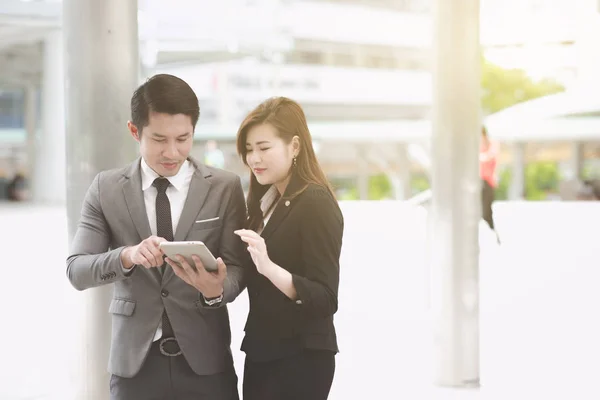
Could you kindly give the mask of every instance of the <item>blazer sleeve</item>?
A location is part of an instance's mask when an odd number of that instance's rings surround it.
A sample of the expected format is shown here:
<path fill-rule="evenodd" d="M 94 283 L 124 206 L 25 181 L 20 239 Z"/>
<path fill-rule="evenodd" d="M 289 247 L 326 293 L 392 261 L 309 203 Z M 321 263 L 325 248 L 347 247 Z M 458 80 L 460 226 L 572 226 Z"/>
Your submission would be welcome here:
<path fill-rule="evenodd" d="M 245 278 L 245 257 L 246 253 L 242 242 L 234 231 L 242 228 L 246 219 L 246 207 L 243 190 L 238 176 L 232 183 L 233 188 L 225 214 L 225 222 L 223 228 L 221 242 L 221 252 L 222 258 L 227 268 L 227 277 L 224 283 L 224 300 L 222 305 L 233 301 L 244 289 L 246 285 Z"/>
<path fill-rule="evenodd" d="M 82 290 L 107 284 L 128 278 L 123 269 L 120 255 L 125 246 L 110 250 L 110 230 L 102 210 L 100 199 L 100 173 L 94 179 L 88 190 L 83 203 L 80 220 L 71 245 L 70 254 L 66 261 L 66 271 L 68 279 L 77 290 Z"/>
<path fill-rule="evenodd" d="M 324 189 L 310 191 L 302 205 L 303 217 L 300 223 L 302 260 L 305 268 L 304 277 L 293 273 L 292 278 L 297 294 L 296 305 L 301 312 L 312 317 L 325 317 L 333 315 L 338 310 L 338 293 L 340 269 L 339 262 L 342 244 L 343 228 L 343 216 L 335 199 Z"/>
<path fill-rule="evenodd" d="M 243 191 L 239 177 L 232 179 L 230 194 L 224 216 L 224 222 L 221 233 L 220 255 L 227 268 L 227 276 L 224 283 L 223 294 L 223 301 L 217 305 L 209 306 L 205 303 L 204 298 L 200 294 L 200 301 L 197 302 L 197 306 L 201 308 L 206 308 L 217 309 L 235 300 L 238 295 L 246 288 L 246 267 L 248 264 L 248 259 L 243 243 L 233 231 L 243 228 L 246 217 L 246 206 Z"/>

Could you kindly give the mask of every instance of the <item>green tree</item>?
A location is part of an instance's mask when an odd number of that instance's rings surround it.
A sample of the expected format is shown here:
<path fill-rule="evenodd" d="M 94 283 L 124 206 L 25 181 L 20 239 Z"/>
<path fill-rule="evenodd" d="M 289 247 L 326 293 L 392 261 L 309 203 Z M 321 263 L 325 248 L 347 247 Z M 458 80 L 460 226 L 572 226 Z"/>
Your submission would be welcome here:
<path fill-rule="evenodd" d="M 528 164 L 525 171 L 525 181 L 524 196 L 526 200 L 545 200 L 549 193 L 556 193 L 561 179 L 559 167 L 556 162 L 544 161 L 535 161 Z M 500 174 L 498 184 L 495 193 L 495 200 L 507 200 L 510 185 L 512 178 L 512 172 L 510 168 L 505 168 Z"/>
<path fill-rule="evenodd" d="M 564 87 L 558 83 L 549 79 L 537 81 L 532 80 L 523 70 L 502 68 L 482 58 L 482 75 L 481 79 L 482 97 L 481 106 L 485 115 L 490 114 L 522 102 L 564 91 Z M 555 189 L 558 184 L 558 173 L 555 166 L 543 164 L 535 164 L 527 167 L 526 175 L 526 197 L 531 200 L 544 198 L 547 192 Z M 369 199 L 379 199 L 391 196 L 393 189 L 389 180 L 383 173 L 370 177 L 369 182 Z M 351 179 L 334 182 L 339 198 L 343 200 L 351 200 L 358 199 L 358 191 L 355 180 Z M 508 169 L 501 172 L 498 188 L 496 194 L 496 199 L 507 199 L 512 172 Z M 411 185 L 413 192 L 417 193 L 429 188 L 429 182 L 427 176 L 423 174 L 412 176 Z"/>
<path fill-rule="evenodd" d="M 379 200 L 392 197 L 394 191 L 391 183 L 389 179 L 386 174 L 380 173 L 369 178 L 369 200 Z"/>
<path fill-rule="evenodd" d="M 393 197 L 393 187 L 388 177 L 383 172 L 369 177 L 368 190 L 368 200 L 379 200 Z M 354 180 L 334 179 L 336 180 L 331 180 L 336 190 L 337 194 L 339 200 L 358 200 L 359 198 L 358 188 Z"/>
<path fill-rule="evenodd" d="M 417 194 L 426 190 L 430 189 L 430 185 L 428 176 L 424 173 L 414 173 L 411 177 L 411 184 L 412 194 Z"/>
<path fill-rule="evenodd" d="M 512 178 L 512 172 L 510 168 L 505 168 L 500 172 L 497 187 L 495 191 L 495 200 L 506 200 L 508 199 L 510 183 Z"/>
<path fill-rule="evenodd" d="M 543 161 L 528 163 L 525 173 L 525 196 L 527 200 L 544 200 L 549 193 L 556 192 L 561 178 L 558 166 L 555 162 Z"/>
<path fill-rule="evenodd" d="M 484 114 L 491 114 L 521 102 L 564 91 L 564 87 L 555 81 L 548 79 L 537 81 L 533 81 L 523 70 L 513 69 L 505 69 L 491 63 L 484 59 L 482 66 L 482 75 L 481 79 L 482 95 L 482 106 Z"/>
<path fill-rule="evenodd" d="M 491 114 L 519 103 L 564 91 L 564 87 L 555 81 L 548 79 L 537 81 L 532 80 L 523 70 L 502 68 L 486 60 L 482 60 L 482 107 L 484 114 Z M 526 168 L 525 187 L 525 197 L 529 200 L 543 200 L 549 192 L 556 190 L 560 179 L 557 166 L 550 163 L 537 162 L 529 164 Z M 508 190 L 511 180 L 511 172 L 509 168 L 500 172 L 498 187 L 496 191 L 496 199 L 503 200 L 508 199 Z"/>

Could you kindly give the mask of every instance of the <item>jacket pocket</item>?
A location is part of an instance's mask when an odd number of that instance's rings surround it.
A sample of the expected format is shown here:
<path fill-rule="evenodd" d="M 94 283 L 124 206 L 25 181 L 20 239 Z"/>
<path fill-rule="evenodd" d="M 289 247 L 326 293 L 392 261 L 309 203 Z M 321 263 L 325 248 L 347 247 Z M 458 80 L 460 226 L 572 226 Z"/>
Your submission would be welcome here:
<path fill-rule="evenodd" d="M 136 306 L 136 302 L 131 300 L 124 299 L 118 298 L 113 298 L 110 304 L 109 313 L 127 316 L 131 316 L 134 312 Z"/>
<path fill-rule="evenodd" d="M 221 226 L 222 225 L 222 221 L 219 217 L 215 217 L 215 218 L 206 219 L 202 220 L 197 220 L 193 225 L 192 230 L 202 230 L 216 228 Z"/>

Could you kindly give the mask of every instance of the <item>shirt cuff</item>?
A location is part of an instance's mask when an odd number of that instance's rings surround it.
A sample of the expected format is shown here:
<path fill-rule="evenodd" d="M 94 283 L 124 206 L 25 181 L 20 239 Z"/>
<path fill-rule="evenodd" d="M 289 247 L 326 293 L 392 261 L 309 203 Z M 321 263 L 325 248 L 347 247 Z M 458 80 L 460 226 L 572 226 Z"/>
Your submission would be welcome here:
<path fill-rule="evenodd" d="M 124 274 L 126 276 L 130 275 L 135 267 L 135 266 L 130 269 L 127 269 L 123 267 L 121 267 Z"/>

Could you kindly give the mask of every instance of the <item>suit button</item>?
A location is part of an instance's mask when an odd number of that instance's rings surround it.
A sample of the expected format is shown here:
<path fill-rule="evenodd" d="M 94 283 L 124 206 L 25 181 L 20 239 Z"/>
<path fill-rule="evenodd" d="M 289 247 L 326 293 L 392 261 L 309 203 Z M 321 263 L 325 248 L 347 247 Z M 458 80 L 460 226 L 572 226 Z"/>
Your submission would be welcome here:
<path fill-rule="evenodd" d="M 164 297 L 168 297 L 169 293 L 167 290 L 162 290 L 161 292 L 161 296 Z"/>
<path fill-rule="evenodd" d="M 294 302 L 298 305 L 302 305 L 303 304 L 302 300 L 296 300 L 296 302 Z"/>

